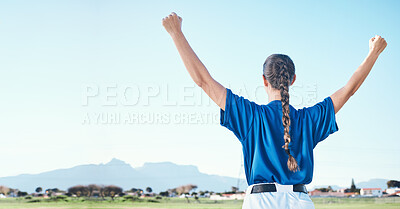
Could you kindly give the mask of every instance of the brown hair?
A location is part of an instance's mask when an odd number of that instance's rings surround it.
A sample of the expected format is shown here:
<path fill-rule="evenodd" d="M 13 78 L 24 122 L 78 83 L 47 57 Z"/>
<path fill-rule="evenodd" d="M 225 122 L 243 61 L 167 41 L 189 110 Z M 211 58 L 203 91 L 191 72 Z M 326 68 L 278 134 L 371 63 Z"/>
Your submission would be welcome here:
<path fill-rule="evenodd" d="M 282 146 L 285 150 L 289 157 L 287 163 L 289 170 L 295 172 L 299 170 L 299 167 L 295 158 L 291 155 L 289 147 L 289 143 L 291 142 L 291 137 L 289 132 L 290 128 L 290 119 L 289 115 L 290 111 L 289 104 L 289 87 L 294 78 L 295 72 L 295 67 L 293 62 L 289 56 L 281 54 L 271 54 L 266 60 L 263 66 L 263 75 L 270 84 L 274 89 L 279 89 L 280 91 L 282 107 L 282 121 L 284 129 L 284 138 L 285 144 Z"/>

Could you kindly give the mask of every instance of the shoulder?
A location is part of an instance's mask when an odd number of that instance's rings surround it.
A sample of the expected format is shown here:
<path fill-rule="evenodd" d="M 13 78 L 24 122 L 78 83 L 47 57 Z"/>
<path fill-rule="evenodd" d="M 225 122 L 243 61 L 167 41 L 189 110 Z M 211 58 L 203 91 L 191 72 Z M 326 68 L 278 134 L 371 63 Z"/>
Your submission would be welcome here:
<path fill-rule="evenodd" d="M 301 108 L 299 111 L 312 113 L 318 110 L 326 108 L 331 106 L 332 107 L 333 107 L 333 103 L 331 97 L 329 96 L 327 97 L 326 97 L 321 101 L 318 102 L 311 106 Z"/>
<path fill-rule="evenodd" d="M 305 107 L 299 110 L 299 113 L 301 113 L 302 117 L 306 118 L 310 118 L 313 122 L 319 121 L 325 118 L 328 118 L 335 117 L 334 108 L 332 100 L 330 96 L 329 96 L 327 97 L 326 97 L 321 101 L 309 107 Z"/>
<path fill-rule="evenodd" d="M 238 104 L 247 105 L 251 106 L 255 108 L 260 108 L 262 105 L 259 104 L 246 98 L 235 93 L 230 89 L 228 88 L 226 88 L 227 93 L 226 98 L 227 102 L 229 102 L 235 104 L 235 103 Z"/>

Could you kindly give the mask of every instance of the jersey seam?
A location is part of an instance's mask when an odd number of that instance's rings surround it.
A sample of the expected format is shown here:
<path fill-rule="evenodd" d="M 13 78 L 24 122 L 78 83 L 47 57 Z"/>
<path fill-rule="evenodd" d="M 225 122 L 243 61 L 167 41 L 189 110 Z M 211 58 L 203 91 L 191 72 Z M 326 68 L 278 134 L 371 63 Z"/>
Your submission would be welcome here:
<path fill-rule="evenodd" d="M 252 123 L 247 133 L 246 132 L 246 136 L 241 140 L 244 141 L 247 139 L 247 138 L 254 124 L 255 116 L 254 115 L 256 114 L 253 114 L 253 118 Z"/>

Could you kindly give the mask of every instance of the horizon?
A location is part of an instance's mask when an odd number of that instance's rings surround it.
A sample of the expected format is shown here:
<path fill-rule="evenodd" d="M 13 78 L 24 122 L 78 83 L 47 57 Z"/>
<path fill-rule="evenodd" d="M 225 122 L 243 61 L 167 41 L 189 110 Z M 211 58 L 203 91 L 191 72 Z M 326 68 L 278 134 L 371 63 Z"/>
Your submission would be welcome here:
<path fill-rule="evenodd" d="M 252 3 L 225 1 L 180 2 L 175 0 L 167 2 L 152 0 L 146 2 L 121 0 L 113 3 L 106 1 L 19 1 L 1 1 L 0 6 L 0 49 L 1 89 L 0 143 L 3 147 L 0 163 L 0 177 L 17 175 L 23 173 L 36 173 L 83 164 L 98 164 L 112 158 L 123 159 L 134 167 L 150 162 L 167 161 L 182 165 L 196 165 L 201 173 L 240 178 L 245 178 L 241 145 L 233 133 L 219 124 L 220 109 L 191 80 L 170 37 L 161 24 L 162 18 L 174 11 L 183 18 L 182 30 L 193 49 L 215 79 L 233 92 L 259 104 L 267 104 L 268 98 L 262 83 L 262 65 L 268 55 L 275 53 L 288 54 L 295 63 L 297 80 L 290 89 L 290 103 L 296 108 L 311 106 L 327 97 L 343 86 L 368 53 L 368 39 L 379 33 L 389 44 L 377 61 L 370 74 L 358 91 L 336 115 L 339 130 L 317 145 L 314 151 L 314 170 L 311 185 L 348 185 L 353 177 L 359 183 L 373 178 L 400 179 L 400 144 L 395 131 L 399 127 L 398 114 L 394 107 L 400 106 L 400 97 L 396 96 L 400 85 L 397 59 L 400 55 L 400 24 L 400 1 L 383 1 L 379 3 L 370 0 L 309 2 L 290 2 L 256 1 Z"/>

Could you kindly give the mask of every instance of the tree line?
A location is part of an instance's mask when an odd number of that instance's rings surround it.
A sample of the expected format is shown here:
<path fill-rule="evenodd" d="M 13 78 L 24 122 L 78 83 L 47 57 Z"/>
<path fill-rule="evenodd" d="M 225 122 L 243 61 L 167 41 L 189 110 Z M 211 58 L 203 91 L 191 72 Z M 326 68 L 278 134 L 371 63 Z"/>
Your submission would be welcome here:
<path fill-rule="evenodd" d="M 66 190 L 68 191 L 63 191 L 57 188 L 45 189 L 44 193 L 40 193 L 43 191 L 42 187 L 35 188 L 36 196 L 41 196 L 46 195 L 51 196 L 64 195 L 68 196 L 85 197 L 101 197 L 103 200 L 106 197 L 113 199 L 117 196 L 124 196 L 128 194 L 137 196 L 146 195 L 154 195 L 151 187 L 147 187 L 145 190 L 138 188 L 132 188 L 129 190 L 124 191 L 121 187 L 113 185 L 106 185 L 91 184 L 87 185 L 76 185 L 71 187 Z M 197 185 L 187 184 L 171 189 L 159 193 L 160 196 L 166 196 L 188 194 L 193 190 L 197 189 Z M 9 195 L 15 197 L 23 197 L 29 195 L 27 192 L 19 191 L 18 189 L 14 189 L 4 186 L 0 186 L 0 194 Z M 200 193 L 205 194 L 201 191 Z"/>
<path fill-rule="evenodd" d="M 357 193 L 359 194 L 361 189 L 356 187 L 355 183 L 353 178 L 351 184 L 350 188 L 345 189 L 344 192 L 347 193 Z M 394 180 L 390 180 L 386 182 L 388 188 L 400 188 L 400 181 Z M 332 187 L 330 186 L 326 187 L 328 188 L 316 188 L 316 190 L 318 190 L 322 192 L 332 192 L 334 191 Z"/>

